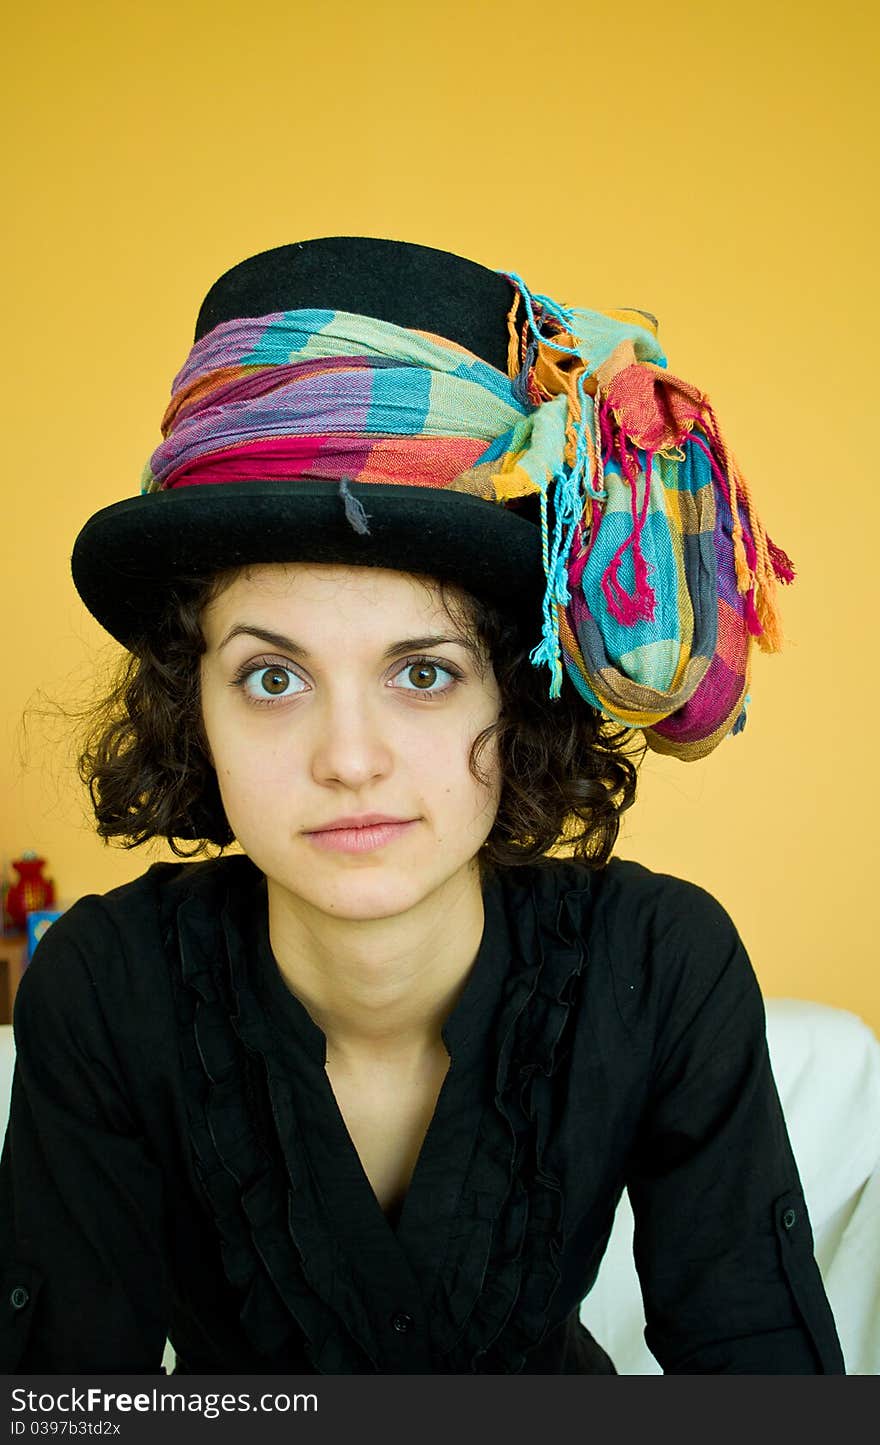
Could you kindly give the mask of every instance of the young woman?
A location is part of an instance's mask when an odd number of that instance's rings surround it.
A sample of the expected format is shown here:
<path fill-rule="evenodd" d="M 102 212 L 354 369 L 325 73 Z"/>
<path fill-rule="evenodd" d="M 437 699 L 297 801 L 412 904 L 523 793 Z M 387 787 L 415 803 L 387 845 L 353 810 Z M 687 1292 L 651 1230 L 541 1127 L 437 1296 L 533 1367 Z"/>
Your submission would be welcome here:
<path fill-rule="evenodd" d="M 333 237 L 262 253 L 227 272 L 207 295 L 140 497 L 106 508 L 88 521 L 74 547 L 74 580 L 88 608 L 129 651 L 118 688 L 99 710 L 82 762 L 102 836 L 135 845 L 156 837 L 218 856 L 154 867 L 130 885 L 78 901 L 46 934 L 18 992 L 14 1097 L 0 1177 L 5 1372 L 159 1371 L 167 1337 L 183 1373 L 611 1373 L 615 1365 L 579 1321 L 625 1187 L 632 1202 L 649 1346 L 666 1372 L 842 1373 L 841 1350 L 813 1252 L 809 1220 L 770 1069 L 759 988 L 732 921 L 700 887 L 611 856 L 622 811 L 634 801 L 638 747 L 698 758 L 743 725 L 750 641 L 778 645 L 773 585 L 793 572 L 764 531 L 704 396 L 667 373 L 650 316 L 569 310 L 465 259 L 407 243 Z"/>

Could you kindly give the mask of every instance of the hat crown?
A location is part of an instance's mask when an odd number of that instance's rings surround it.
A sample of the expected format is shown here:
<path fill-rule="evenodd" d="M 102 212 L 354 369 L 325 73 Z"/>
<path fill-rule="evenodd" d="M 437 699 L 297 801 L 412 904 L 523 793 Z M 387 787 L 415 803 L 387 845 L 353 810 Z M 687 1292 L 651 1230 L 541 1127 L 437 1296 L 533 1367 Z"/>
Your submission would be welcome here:
<path fill-rule="evenodd" d="M 507 317 L 514 299 L 514 289 L 504 276 L 464 257 L 415 243 L 358 236 L 339 236 L 314 239 L 268 249 L 237 264 L 221 276 L 208 291 L 199 312 L 195 332 L 196 342 L 220 324 L 238 319 L 306 309 L 352 312 L 410 329 L 429 332 L 458 343 L 506 374 L 508 341 Z"/>

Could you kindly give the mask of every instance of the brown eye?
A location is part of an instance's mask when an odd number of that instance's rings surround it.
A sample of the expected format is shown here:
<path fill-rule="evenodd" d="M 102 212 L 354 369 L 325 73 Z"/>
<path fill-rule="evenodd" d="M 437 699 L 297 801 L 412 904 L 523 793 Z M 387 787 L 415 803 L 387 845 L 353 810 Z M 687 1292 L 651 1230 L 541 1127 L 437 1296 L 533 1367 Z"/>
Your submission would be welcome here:
<path fill-rule="evenodd" d="M 296 697 L 310 690 L 308 684 L 291 669 L 282 664 L 252 666 L 246 663 L 232 681 L 233 686 L 241 689 L 248 700 L 256 705 L 273 706 L 281 701 Z"/>
<path fill-rule="evenodd" d="M 401 664 L 400 669 L 393 680 L 393 686 L 397 689 L 406 692 L 419 691 L 426 700 L 445 696 L 458 686 L 463 674 L 452 664 L 442 664 L 426 657 Z"/>
<path fill-rule="evenodd" d="M 290 682 L 290 674 L 282 668 L 273 667 L 265 670 L 260 676 L 260 685 L 266 693 L 276 695 L 286 691 Z"/>
<path fill-rule="evenodd" d="M 408 670 L 407 676 L 414 687 L 421 689 L 428 689 L 434 686 L 438 679 L 438 669 L 433 663 L 419 663 L 411 666 Z"/>

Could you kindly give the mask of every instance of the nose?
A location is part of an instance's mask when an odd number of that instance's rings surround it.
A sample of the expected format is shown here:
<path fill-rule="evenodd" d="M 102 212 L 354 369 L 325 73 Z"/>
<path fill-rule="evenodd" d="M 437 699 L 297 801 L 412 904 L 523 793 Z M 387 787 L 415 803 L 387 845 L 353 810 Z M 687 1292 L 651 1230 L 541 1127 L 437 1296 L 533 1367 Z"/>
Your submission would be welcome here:
<path fill-rule="evenodd" d="M 354 791 L 389 775 L 393 765 L 392 749 L 380 716 L 381 710 L 370 706 L 363 696 L 347 691 L 325 697 L 323 707 L 315 711 L 315 733 L 312 755 L 312 775 L 316 782 L 326 785 L 340 784 Z"/>

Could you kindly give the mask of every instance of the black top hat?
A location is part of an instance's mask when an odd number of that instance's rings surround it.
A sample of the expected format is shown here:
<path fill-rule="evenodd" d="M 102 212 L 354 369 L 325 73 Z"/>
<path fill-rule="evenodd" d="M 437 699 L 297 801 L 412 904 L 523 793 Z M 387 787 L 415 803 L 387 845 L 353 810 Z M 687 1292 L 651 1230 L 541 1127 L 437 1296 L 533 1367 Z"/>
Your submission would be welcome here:
<path fill-rule="evenodd" d="M 87 608 L 116 639 L 129 646 L 152 630 L 161 614 L 169 586 L 184 579 L 250 563 L 292 561 L 331 562 L 383 567 L 441 577 L 477 594 L 499 600 L 539 631 L 541 598 L 545 583 L 534 499 L 512 507 L 461 492 L 419 485 L 346 483 L 299 478 L 192 486 L 131 497 L 97 511 L 84 525 L 73 547 L 72 568 L 75 585 Z M 234 266 L 211 287 L 197 316 L 196 342 L 223 323 L 302 309 L 345 311 L 445 337 L 507 374 L 508 316 L 515 294 L 511 283 L 501 274 L 446 251 L 400 241 L 344 236 L 312 240 L 267 250 Z M 368 514 L 369 529 L 354 527 L 345 493 Z"/>

